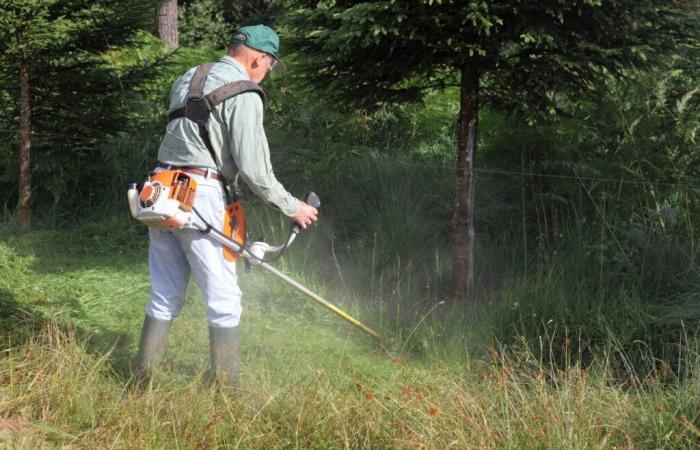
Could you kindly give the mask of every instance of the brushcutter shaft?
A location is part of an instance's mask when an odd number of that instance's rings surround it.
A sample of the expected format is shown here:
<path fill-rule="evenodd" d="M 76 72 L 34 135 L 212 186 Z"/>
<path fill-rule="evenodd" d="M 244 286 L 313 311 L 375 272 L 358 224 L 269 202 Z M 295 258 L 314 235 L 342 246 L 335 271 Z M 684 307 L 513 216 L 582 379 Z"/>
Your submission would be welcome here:
<path fill-rule="evenodd" d="M 381 341 L 382 337 L 376 332 L 361 322 L 296 281 L 273 266 L 263 261 L 234 241 L 216 232 L 211 232 L 209 235 L 226 246 L 241 254 L 245 258 L 253 265 L 264 269 L 281 279 L 283 281 L 328 309 L 369 335 Z M 193 225 L 202 231 L 206 232 L 208 227 L 198 222 Z"/>
<path fill-rule="evenodd" d="M 266 263 L 261 263 L 257 265 L 267 270 L 275 275 L 282 280 L 299 291 L 322 305 L 371 336 L 377 339 L 382 340 L 381 336 L 379 334 L 333 304 L 324 299 L 301 284 L 291 278 L 274 267 Z"/>

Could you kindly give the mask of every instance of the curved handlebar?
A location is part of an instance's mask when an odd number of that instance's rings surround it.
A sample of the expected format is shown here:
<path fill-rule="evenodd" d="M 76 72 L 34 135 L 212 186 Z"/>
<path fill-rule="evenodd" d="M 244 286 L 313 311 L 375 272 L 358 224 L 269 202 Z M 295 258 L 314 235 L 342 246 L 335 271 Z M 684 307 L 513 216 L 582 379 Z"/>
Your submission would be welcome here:
<path fill-rule="evenodd" d="M 275 246 L 270 245 L 263 242 L 252 242 L 251 247 L 257 244 L 256 251 L 259 252 L 262 250 L 262 256 L 266 253 L 275 253 L 283 251 L 292 244 L 296 237 L 301 232 L 301 228 L 297 223 L 293 223 L 287 240 L 285 243 Z M 321 205 L 320 197 L 311 191 L 306 194 L 304 201 L 311 206 L 318 209 Z M 260 245 L 264 243 L 264 246 Z"/>

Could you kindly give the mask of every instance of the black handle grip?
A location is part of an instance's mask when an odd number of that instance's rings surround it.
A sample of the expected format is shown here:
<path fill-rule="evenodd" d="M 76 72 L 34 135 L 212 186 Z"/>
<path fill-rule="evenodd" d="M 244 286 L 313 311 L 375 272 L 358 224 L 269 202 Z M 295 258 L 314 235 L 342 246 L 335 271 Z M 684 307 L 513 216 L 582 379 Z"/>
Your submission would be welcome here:
<path fill-rule="evenodd" d="M 311 206 L 318 209 L 321 205 L 320 198 L 313 192 L 311 191 L 306 194 L 304 201 Z M 301 230 L 301 226 L 295 223 L 294 222 L 291 233 L 298 234 Z"/>
<path fill-rule="evenodd" d="M 317 194 L 311 191 L 306 194 L 306 197 L 304 201 L 311 206 L 318 209 L 321 205 L 321 203 L 320 199 Z"/>

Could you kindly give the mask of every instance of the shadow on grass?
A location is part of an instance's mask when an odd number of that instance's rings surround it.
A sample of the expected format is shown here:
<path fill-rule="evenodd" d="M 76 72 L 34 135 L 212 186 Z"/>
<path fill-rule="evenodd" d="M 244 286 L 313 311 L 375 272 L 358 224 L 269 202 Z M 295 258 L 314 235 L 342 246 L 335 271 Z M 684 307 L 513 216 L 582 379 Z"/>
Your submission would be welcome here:
<path fill-rule="evenodd" d="M 92 356 L 101 357 L 108 354 L 107 363 L 110 367 L 113 374 L 122 381 L 128 380 L 130 376 L 130 360 L 132 356 L 129 350 L 132 338 L 127 334 L 100 327 L 89 329 L 76 323 L 70 316 L 60 315 L 52 318 L 48 317 L 36 307 L 17 301 L 13 292 L 7 289 L 0 289 L 0 349 L 5 349 L 22 346 L 34 340 L 45 332 L 48 323 L 52 323 L 61 330 L 66 332 L 73 331 L 79 342 L 84 342 L 86 352 Z M 80 307 L 80 303 L 73 299 L 71 309 Z"/>

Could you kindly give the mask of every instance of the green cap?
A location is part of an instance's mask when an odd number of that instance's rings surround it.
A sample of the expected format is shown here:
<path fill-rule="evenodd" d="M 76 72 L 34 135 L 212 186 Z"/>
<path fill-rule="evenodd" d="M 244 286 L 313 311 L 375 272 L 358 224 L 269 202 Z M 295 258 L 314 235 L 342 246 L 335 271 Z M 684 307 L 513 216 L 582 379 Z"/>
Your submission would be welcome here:
<path fill-rule="evenodd" d="M 277 62 L 274 66 L 273 70 L 282 70 L 286 67 L 278 60 L 279 38 L 276 32 L 270 27 L 263 25 L 254 25 L 250 26 L 245 26 L 234 32 L 229 42 L 229 46 L 243 45 L 248 47 L 271 55 Z"/>

